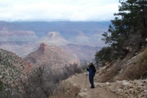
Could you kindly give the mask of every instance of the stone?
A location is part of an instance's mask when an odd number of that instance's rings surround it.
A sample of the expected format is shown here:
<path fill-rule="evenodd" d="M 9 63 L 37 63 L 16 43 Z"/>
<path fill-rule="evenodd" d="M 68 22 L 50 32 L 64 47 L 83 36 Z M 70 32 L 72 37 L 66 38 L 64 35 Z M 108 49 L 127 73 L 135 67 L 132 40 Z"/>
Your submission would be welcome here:
<path fill-rule="evenodd" d="M 111 84 L 108 82 L 106 82 L 107 87 L 109 85 Z"/>
<path fill-rule="evenodd" d="M 130 84 L 128 81 L 124 80 L 123 79 L 122 84 L 125 86 L 131 85 Z"/>
<path fill-rule="evenodd" d="M 117 92 L 122 93 L 124 91 L 121 89 L 117 89 Z"/>
<path fill-rule="evenodd" d="M 144 94 L 147 98 L 147 90 L 144 90 Z"/>
<path fill-rule="evenodd" d="M 77 86 L 77 84 L 75 83 L 72 85 Z"/>
<path fill-rule="evenodd" d="M 97 86 L 102 87 L 106 86 L 105 85 L 104 83 L 95 83 L 96 88 Z"/>
<path fill-rule="evenodd" d="M 82 92 L 86 92 L 88 90 L 85 88 L 83 88 L 79 91 Z"/>
<path fill-rule="evenodd" d="M 82 92 L 77 95 L 81 98 L 87 98 L 88 94 L 86 92 Z"/>

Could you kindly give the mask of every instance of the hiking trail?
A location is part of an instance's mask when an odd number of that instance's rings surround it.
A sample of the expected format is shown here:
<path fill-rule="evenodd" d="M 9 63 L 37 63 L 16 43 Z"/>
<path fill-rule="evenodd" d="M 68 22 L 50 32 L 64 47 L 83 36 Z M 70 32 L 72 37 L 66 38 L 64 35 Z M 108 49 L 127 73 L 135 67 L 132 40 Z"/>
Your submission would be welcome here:
<path fill-rule="evenodd" d="M 105 84 L 103 82 L 102 84 L 96 81 L 96 78 L 94 81 L 95 84 L 95 88 L 93 89 L 90 88 L 90 85 L 88 76 L 85 72 L 84 74 L 77 74 L 67 79 L 66 82 L 67 82 L 71 84 L 80 88 L 81 89 L 78 95 L 82 98 L 119 98 L 117 95 L 106 89 L 100 86 L 101 85 Z"/>

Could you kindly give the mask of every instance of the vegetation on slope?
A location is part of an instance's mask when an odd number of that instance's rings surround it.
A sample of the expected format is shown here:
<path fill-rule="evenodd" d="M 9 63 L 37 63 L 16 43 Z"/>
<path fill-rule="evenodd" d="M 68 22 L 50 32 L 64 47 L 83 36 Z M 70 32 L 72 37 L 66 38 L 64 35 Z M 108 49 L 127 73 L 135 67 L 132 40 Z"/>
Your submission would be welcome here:
<path fill-rule="evenodd" d="M 117 59 L 124 58 L 127 54 L 131 54 L 131 56 L 135 55 L 139 50 L 145 47 L 146 47 L 147 29 L 147 1 L 145 0 L 119 0 L 120 4 L 118 11 L 120 12 L 113 14 L 115 15 L 115 19 L 110 21 L 112 22 L 111 23 L 109 27 L 108 32 L 104 32 L 103 36 L 104 36 L 103 40 L 106 41 L 104 42 L 110 45 L 107 47 L 102 48 L 101 50 L 96 53 L 95 58 L 96 62 L 98 63 L 103 62 L 101 63 L 109 62 L 113 61 Z"/>
<path fill-rule="evenodd" d="M 48 68 L 45 66 L 40 66 L 40 67 L 35 69 L 29 73 L 28 79 L 26 81 L 22 81 L 23 86 L 24 90 L 24 92 L 23 97 L 26 98 L 50 98 L 52 96 L 56 96 L 57 92 L 58 94 L 62 94 L 60 93 L 65 91 L 63 90 L 66 90 L 66 87 L 59 85 L 60 81 L 67 78 L 73 74 L 77 73 L 78 71 L 79 73 L 79 69 L 75 68 L 77 69 L 74 70 L 71 68 L 64 69 L 64 73 L 54 73 L 54 70 L 50 69 L 52 68 Z"/>
<path fill-rule="evenodd" d="M 147 37 L 147 1 L 145 0 L 119 0 L 120 4 L 119 8 L 117 13 L 114 14 L 115 18 L 114 20 L 111 20 L 111 23 L 108 29 L 108 31 L 103 33 L 104 38 L 101 40 L 104 40 L 106 44 L 109 44 L 108 47 L 104 47 L 99 51 L 96 52 L 95 57 L 95 61 L 98 65 L 100 64 L 107 67 L 106 68 L 107 72 L 103 73 L 103 75 L 101 75 L 101 80 L 102 82 L 119 80 L 130 79 L 137 79 L 142 78 L 147 76 L 147 64 L 146 59 L 147 53 L 146 55 Z M 142 53 L 140 52 L 145 51 Z"/>
<path fill-rule="evenodd" d="M 26 64 L 30 65 L 22 59 L 13 53 L 0 49 L 0 98 L 47 98 L 57 92 L 61 89 L 63 90 L 65 89 L 64 87 L 60 88 L 58 88 L 60 81 L 67 78 L 72 75 L 72 74 L 81 72 L 80 68 L 76 65 L 73 65 L 69 67 L 61 64 L 61 66 L 64 66 L 62 74 L 61 72 L 56 72 L 50 67 L 54 65 L 39 65 L 38 67 L 26 68 L 27 65 Z M 27 68 L 27 72 L 26 70 Z"/>
<path fill-rule="evenodd" d="M 22 59 L 17 56 L 13 53 L 0 49 L 0 88 L 1 92 L 0 93 L 0 97 L 4 98 L 6 97 L 11 98 L 12 96 L 16 98 L 20 97 L 19 96 L 19 93 L 20 95 L 22 89 L 18 87 L 20 87 L 19 81 L 23 78 L 24 78 L 24 75 L 23 71 L 25 63 L 24 63 Z"/>

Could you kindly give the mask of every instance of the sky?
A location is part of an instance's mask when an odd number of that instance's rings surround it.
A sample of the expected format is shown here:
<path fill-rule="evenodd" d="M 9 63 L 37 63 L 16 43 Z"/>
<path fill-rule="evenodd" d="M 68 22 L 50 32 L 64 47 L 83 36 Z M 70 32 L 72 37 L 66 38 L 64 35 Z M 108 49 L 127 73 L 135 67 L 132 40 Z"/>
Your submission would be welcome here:
<path fill-rule="evenodd" d="M 3 21 L 57 21 L 61 20 L 62 21 L 66 20 L 71 21 L 108 21 L 114 19 L 114 18 L 113 14 L 119 11 L 118 10 L 119 0 L 0 0 L 0 20 Z"/>

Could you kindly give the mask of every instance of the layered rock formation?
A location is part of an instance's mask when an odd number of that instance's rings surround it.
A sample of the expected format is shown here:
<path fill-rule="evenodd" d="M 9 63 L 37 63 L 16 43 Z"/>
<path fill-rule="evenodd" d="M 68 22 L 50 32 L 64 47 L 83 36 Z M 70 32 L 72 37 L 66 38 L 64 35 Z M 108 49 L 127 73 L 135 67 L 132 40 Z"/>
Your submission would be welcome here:
<path fill-rule="evenodd" d="M 73 54 L 67 51 L 66 51 L 60 47 L 53 45 L 49 45 L 49 46 L 43 43 L 41 43 L 39 48 L 35 51 L 29 54 L 25 59 L 29 62 L 35 65 L 36 66 L 44 66 L 44 65 L 49 67 L 53 69 L 59 69 L 59 70 L 64 67 L 67 66 L 69 66 L 71 64 L 79 64 L 79 61 L 76 55 L 77 54 Z"/>

